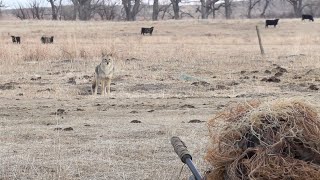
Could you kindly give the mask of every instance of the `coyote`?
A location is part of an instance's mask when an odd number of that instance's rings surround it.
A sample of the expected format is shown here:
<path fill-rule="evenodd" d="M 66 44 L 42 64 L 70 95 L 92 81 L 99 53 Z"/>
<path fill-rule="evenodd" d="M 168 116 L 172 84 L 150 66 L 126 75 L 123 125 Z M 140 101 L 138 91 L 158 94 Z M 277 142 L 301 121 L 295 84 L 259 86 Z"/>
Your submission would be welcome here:
<path fill-rule="evenodd" d="M 110 87 L 111 81 L 114 71 L 114 58 L 112 54 L 107 54 L 109 55 L 103 55 L 101 63 L 95 68 L 95 78 L 92 84 L 92 93 L 94 93 L 94 95 L 97 95 L 97 92 L 99 84 L 101 83 L 101 94 L 105 96 L 106 90 L 107 87 L 107 93 L 109 96 L 110 92 Z"/>

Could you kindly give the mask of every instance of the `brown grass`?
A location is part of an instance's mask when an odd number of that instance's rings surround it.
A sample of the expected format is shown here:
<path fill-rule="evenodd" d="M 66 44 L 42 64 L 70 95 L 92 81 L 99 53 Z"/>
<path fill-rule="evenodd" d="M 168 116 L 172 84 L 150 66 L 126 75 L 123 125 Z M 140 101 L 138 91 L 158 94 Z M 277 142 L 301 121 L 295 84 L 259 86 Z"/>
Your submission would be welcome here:
<path fill-rule="evenodd" d="M 246 104 L 241 104 L 217 115 L 216 117 L 209 121 L 209 131 L 211 142 L 206 158 L 213 168 L 211 173 L 207 176 L 209 180 L 230 179 L 235 180 L 248 179 L 318 179 L 320 174 L 320 162 L 319 139 L 320 120 L 316 110 L 310 105 L 300 100 L 285 100 L 281 99 L 271 103 L 262 104 L 253 101 Z"/>
<path fill-rule="evenodd" d="M 176 178 L 182 164 L 172 150 L 169 140 L 172 135 L 181 136 L 194 156 L 195 162 L 203 173 L 207 166 L 203 159 L 208 139 L 208 132 L 205 124 L 190 124 L 185 122 L 194 119 L 206 120 L 218 110 L 232 102 L 258 98 L 265 102 L 280 97 L 301 96 L 310 101 L 319 101 L 319 93 L 308 89 L 310 84 L 319 85 L 319 42 L 319 23 L 302 22 L 296 18 L 291 20 L 281 20 L 278 28 L 264 29 L 263 20 L 224 20 L 204 21 L 200 20 L 149 22 L 64 22 L 42 21 L 0 21 L 0 72 L 1 80 L 0 89 L 0 140 L 1 144 L 0 159 L 0 179 L 172 179 Z M 89 90 L 94 68 L 99 62 L 100 53 L 106 51 L 115 51 L 117 55 L 115 78 L 110 98 L 91 96 Z M 280 83 L 269 83 L 259 81 L 264 77 L 270 76 L 263 71 L 275 69 L 274 63 L 289 70 L 283 75 Z M 257 23 L 260 27 L 266 54 L 265 58 L 260 56 L 255 31 Z M 142 26 L 155 26 L 154 36 L 141 36 L 139 33 Z M 54 44 L 44 45 L 39 42 L 42 35 L 55 35 Z M 11 44 L 10 35 L 22 36 L 22 45 Z M 72 126 L 74 131 L 56 131 L 55 128 L 63 128 Z M 60 115 L 55 115 L 56 109 L 64 109 L 67 113 Z M 130 124 L 130 120 L 141 120 L 142 124 Z M 191 85 L 199 81 L 204 81 L 210 84 Z M 183 172 L 183 178 L 189 174 L 186 168 Z M 76 84 L 68 83 L 74 77 Z"/>

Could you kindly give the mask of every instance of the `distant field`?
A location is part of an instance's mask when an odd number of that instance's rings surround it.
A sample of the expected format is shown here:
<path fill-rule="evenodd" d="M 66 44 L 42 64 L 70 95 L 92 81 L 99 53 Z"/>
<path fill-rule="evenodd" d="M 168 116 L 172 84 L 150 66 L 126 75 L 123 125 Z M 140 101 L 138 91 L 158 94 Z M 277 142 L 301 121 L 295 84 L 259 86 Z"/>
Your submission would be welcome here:
<path fill-rule="evenodd" d="M 0 21 L 0 147 L 0 179 L 153 179 L 177 179 L 182 164 L 174 153 L 169 140 L 172 135 L 180 136 L 187 144 L 194 157 L 195 162 L 202 172 L 209 168 L 203 158 L 208 140 L 206 123 L 193 124 L 187 122 L 194 119 L 205 121 L 213 117 L 216 112 L 233 103 L 256 99 L 267 101 L 282 97 L 297 97 L 315 103 L 319 102 L 320 72 L 320 22 L 303 22 L 299 19 L 281 19 L 277 28 L 264 28 L 264 19 L 252 20 L 190 20 L 150 22 L 65 22 L 43 21 Z M 115 77 L 111 89 L 111 97 L 92 96 L 90 90 L 94 67 L 99 63 L 102 52 L 114 52 L 117 57 Z M 266 54 L 261 57 L 255 30 L 255 25 L 259 25 Z M 140 27 L 156 27 L 152 36 L 140 36 Z M 43 45 L 40 41 L 41 35 L 54 36 L 54 44 Z M 266 82 L 279 71 L 277 67 L 283 67 L 288 71 L 276 77 L 281 82 Z M 12 44 L 10 35 L 22 36 L 21 45 Z M 185 167 L 180 180 L 189 174 Z M 141 124 L 131 124 L 130 120 L 141 120 Z M 62 130 L 72 126 L 72 131 Z"/>

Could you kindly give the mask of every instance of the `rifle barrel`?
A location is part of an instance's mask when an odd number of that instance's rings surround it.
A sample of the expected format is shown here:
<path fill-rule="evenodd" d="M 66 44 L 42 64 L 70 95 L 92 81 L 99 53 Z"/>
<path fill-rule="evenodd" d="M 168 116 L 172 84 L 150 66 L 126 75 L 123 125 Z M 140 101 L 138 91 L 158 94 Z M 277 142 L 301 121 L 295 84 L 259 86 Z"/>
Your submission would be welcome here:
<path fill-rule="evenodd" d="M 194 176 L 196 180 L 201 180 L 202 178 L 200 174 L 190 158 L 187 158 L 186 161 L 186 163 L 189 168 Z"/>

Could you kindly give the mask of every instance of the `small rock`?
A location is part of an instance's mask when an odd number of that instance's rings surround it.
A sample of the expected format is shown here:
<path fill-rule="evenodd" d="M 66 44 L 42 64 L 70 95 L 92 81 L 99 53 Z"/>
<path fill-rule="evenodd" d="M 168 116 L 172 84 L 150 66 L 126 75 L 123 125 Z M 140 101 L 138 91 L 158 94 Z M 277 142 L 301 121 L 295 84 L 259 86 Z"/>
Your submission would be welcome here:
<path fill-rule="evenodd" d="M 201 123 L 206 121 L 197 120 L 199 119 L 194 119 L 192 120 L 191 120 L 187 123 Z"/>
<path fill-rule="evenodd" d="M 221 105 L 223 104 L 219 105 L 218 104 L 217 109 L 221 109 L 225 107 L 225 105 Z"/>
<path fill-rule="evenodd" d="M 198 86 L 200 85 L 203 86 L 209 86 L 210 84 L 210 83 L 203 81 L 197 81 L 199 82 L 194 82 L 190 85 Z"/>
<path fill-rule="evenodd" d="M 129 113 L 135 114 L 139 112 L 134 110 Z"/>
<path fill-rule="evenodd" d="M 269 78 L 264 78 L 260 81 L 270 82 L 272 82 L 279 83 L 280 81 L 280 79 L 274 76 L 273 76 Z"/>
<path fill-rule="evenodd" d="M 247 72 L 243 70 L 243 71 L 240 72 L 240 74 L 245 74 Z"/>
<path fill-rule="evenodd" d="M 269 70 L 265 70 L 265 72 L 263 73 L 270 74 L 271 74 L 271 71 Z"/>
<path fill-rule="evenodd" d="M 187 104 L 180 106 L 180 108 L 195 108 L 195 106 Z"/>
<path fill-rule="evenodd" d="M 0 90 L 11 90 L 15 89 L 15 85 L 16 85 L 18 84 L 14 82 L 10 82 L 10 83 L 1 84 L 0 86 Z"/>
<path fill-rule="evenodd" d="M 88 75 L 84 75 L 83 78 L 86 79 L 90 79 L 92 77 Z"/>
<path fill-rule="evenodd" d="M 283 75 L 283 72 L 277 72 L 275 75 L 275 77 L 279 77 Z"/>
<path fill-rule="evenodd" d="M 273 82 L 277 83 L 280 82 L 280 79 L 274 76 L 270 77 L 267 81 L 268 82 Z"/>
<path fill-rule="evenodd" d="M 67 131 L 71 131 L 75 130 L 71 127 L 66 127 L 68 128 L 65 128 L 62 130 Z"/>
<path fill-rule="evenodd" d="M 62 115 L 66 113 L 64 109 L 58 109 L 55 114 L 56 115 Z"/>
<path fill-rule="evenodd" d="M 303 77 L 296 75 L 294 75 L 293 79 L 301 79 Z"/>
<path fill-rule="evenodd" d="M 68 83 L 70 84 L 74 84 L 75 86 L 76 82 L 75 78 L 76 79 L 75 77 L 71 77 L 70 79 L 69 77 Z"/>
<path fill-rule="evenodd" d="M 129 123 L 141 123 L 141 121 L 137 120 L 133 120 Z"/>
<path fill-rule="evenodd" d="M 239 83 L 235 81 L 233 81 L 229 83 L 226 85 L 232 86 L 239 85 Z"/>
<path fill-rule="evenodd" d="M 86 111 L 84 109 L 78 108 L 77 107 L 76 111 Z"/>
<path fill-rule="evenodd" d="M 152 110 L 148 110 L 147 112 L 154 112 L 156 110 L 150 109 Z"/>
<path fill-rule="evenodd" d="M 223 90 L 230 89 L 224 85 L 218 85 L 220 84 L 216 85 L 216 89 L 219 90 Z"/>
<path fill-rule="evenodd" d="M 31 79 L 32 81 L 41 80 L 41 79 L 40 75 L 39 77 L 32 77 Z"/>
<path fill-rule="evenodd" d="M 319 90 L 319 88 L 315 85 L 313 84 L 309 86 L 309 89 L 312 90 Z"/>
<path fill-rule="evenodd" d="M 92 125 L 89 124 L 84 124 L 84 126 L 88 127 Z"/>
<path fill-rule="evenodd" d="M 59 131 L 63 129 L 59 127 L 58 127 L 53 129 L 55 130 L 53 131 Z"/>
<path fill-rule="evenodd" d="M 272 69 L 272 71 L 277 72 L 287 73 L 288 71 L 284 68 L 280 67 L 282 66 L 277 66 L 276 68 Z"/>

